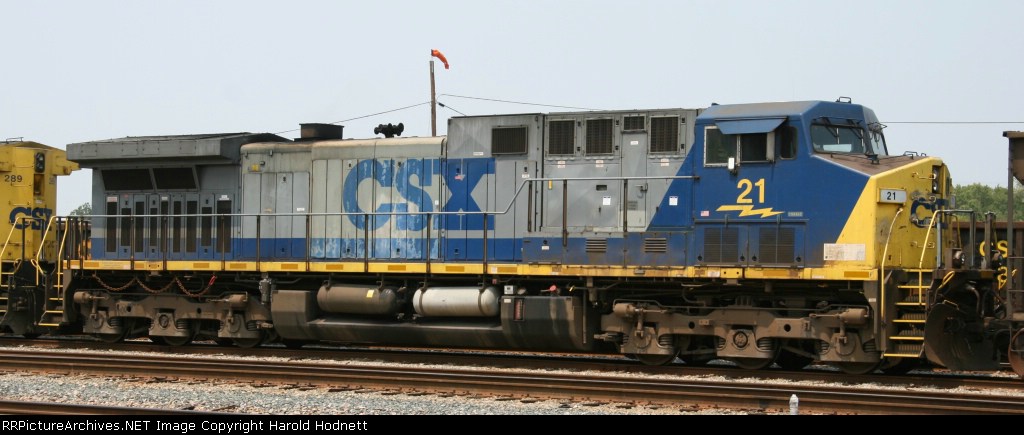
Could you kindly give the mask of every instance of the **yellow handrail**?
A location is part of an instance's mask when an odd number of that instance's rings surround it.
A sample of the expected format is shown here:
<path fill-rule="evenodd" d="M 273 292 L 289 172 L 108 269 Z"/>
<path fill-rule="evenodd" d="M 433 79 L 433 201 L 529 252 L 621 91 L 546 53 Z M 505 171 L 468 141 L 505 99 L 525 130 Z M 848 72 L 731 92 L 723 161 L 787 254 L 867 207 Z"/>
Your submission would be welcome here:
<path fill-rule="evenodd" d="M 12 225 L 9 233 L 2 248 L 0 248 L 0 260 L 2 260 L 10 241 L 16 229 L 16 225 Z M 3 261 L 0 261 L 0 276 L 2 276 Z"/>
<path fill-rule="evenodd" d="M 903 212 L 903 207 L 900 206 L 893 218 L 886 239 L 880 264 L 881 264 L 880 278 L 880 289 L 879 289 L 881 298 L 880 305 L 880 315 L 883 322 L 887 322 L 885 310 L 885 295 L 886 293 L 885 284 L 888 280 L 885 274 L 885 264 L 887 257 L 887 253 L 893 228 L 899 216 Z"/>
<path fill-rule="evenodd" d="M 931 218 L 927 229 L 925 237 L 924 242 L 921 247 L 921 253 L 919 261 L 918 269 L 923 269 L 923 261 L 927 248 L 929 239 L 932 228 L 935 224 L 938 219 L 938 214 L 936 213 Z M 936 249 L 942 250 L 941 241 L 936 242 Z"/>
<path fill-rule="evenodd" d="M 53 224 L 57 218 L 56 216 L 52 216 L 49 220 L 42 236 L 42 240 L 39 244 L 39 248 L 37 251 L 35 258 L 37 261 L 40 257 L 45 245 L 45 240 L 48 235 Z"/>
<path fill-rule="evenodd" d="M 37 271 L 36 278 L 36 285 L 40 285 L 40 277 L 46 274 L 39 264 L 39 262 L 42 252 L 45 247 L 46 239 L 54 222 L 58 218 L 55 216 L 51 216 L 47 224 L 39 243 L 39 247 L 35 256 L 29 261 Z"/>
<path fill-rule="evenodd" d="M 46 248 L 46 236 L 50 234 L 50 228 L 53 227 L 53 222 L 55 222 L 57 218 L 56 216 L 51 216 L 49 221 L 46 224 L 46 229 L 43 230 L 43 236 L 39 242 L 39 249 L 36 253 L 36 256 L 32 260 L 32 265 L 36 267 L 36 271 L 42 274 L 46 273 L 43 268 L 39 266 L 39 260 L 43 255 L 43 249 Z M 36 285 L 39 285 L 39 279 L 37 276 L 36 281 Z"/>
<path fill-rule="evenodd" d="M 63 291 L 62 278 L 63 274 L 64 262 L 62 255 L 69 230 L 68 226 L 66 225 L 66 229 L 62 235 L 56 254 L 57 260 L 56 281 L 55 285 L 59 288 L 61 292 Z"/>

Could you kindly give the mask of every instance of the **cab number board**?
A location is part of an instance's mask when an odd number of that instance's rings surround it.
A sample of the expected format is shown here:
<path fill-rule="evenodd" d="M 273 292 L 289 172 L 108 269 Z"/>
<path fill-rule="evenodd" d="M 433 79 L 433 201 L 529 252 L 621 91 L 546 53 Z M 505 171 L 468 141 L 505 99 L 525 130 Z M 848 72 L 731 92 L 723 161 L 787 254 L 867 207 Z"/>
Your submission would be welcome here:
<path fill-rule="evenodd" d="M 895 203 L 902 204 L 906 202 L 907 198 L 907 194 L 905 190 L 897 189 L 881 189 L 879 198 L 878 202 L 883 203 Z"/>

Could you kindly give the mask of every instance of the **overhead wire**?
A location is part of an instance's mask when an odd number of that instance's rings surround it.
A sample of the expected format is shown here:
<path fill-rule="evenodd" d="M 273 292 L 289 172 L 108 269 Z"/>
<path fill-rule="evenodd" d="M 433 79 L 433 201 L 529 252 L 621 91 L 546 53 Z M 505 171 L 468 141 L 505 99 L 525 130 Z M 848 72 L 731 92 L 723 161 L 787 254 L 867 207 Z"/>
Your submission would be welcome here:
<path fill-rule="evenodd" d="M 489 98 L 468 96 L 443 93 L 438 96 L 447 96 L 457 98 L 469 99 L 487 101 L 534 106 L 572 109 L 593 111 L 594 110 L 604 110 L 600 109 L 582 107 L 559 105 L 525 102 L 506 100 Z"/>
<path fill-rule="evenodd" d="M 515 101 L 489 98 L 468 96 L 442 93 L 437 95 L 440 96 L 487 101 L 524 105 L 559 108 L 582 110 L 603 110 L 599 109 L 572 106 L 547 104 Z M 331 124 L 336 124 L 399 111 L 430 104 L 430 100 L 419 103 L 405 106 L 397 108 L 355 117 L 328 123 Z M 449 106 L 439 102 L 440 106 L 454 111 L 465 116 L 463 113 Z M 280 134 L 298 131 L 300 129 L 291 129 L 274 133 L 275 134 Z"/>
<path fill-rule="evenodd" d="M 580 110 L 594 111 L 603 109 L 573 106 L 517 101 L 492 98 L 469 96 L 445 93 L 437 95 L 456 98 L 532 106 Z M 974 125 L 997 124 L 1024 124 L 1024 121 L 884 121 L 883 124 L 924 124 L 947 125 Z M 399 111 L 430 104 L 430 100 L 397 108 L 341 120 L 332 122 L 328 124 L 336 124 Z M 440 106 L 454 111 L 465 116 L 462 112 L 454 109 L 449 106 L 439 102 Z M 281 131 L 273 134 L 282 134 L 297 131 L 300 129 L 292 129 Z"/>
<path fill-rule="evenodd" d="M 342 120 L 338 121 L 331 122 L 328 124 L 338 124 L 344 122 L 366 118 L 373 116 L 389 113 L 395 112 L 412 108 L 428 104 L 430 104 L 430 101 L 414 104 L 398 108 L 374 113 L 370 114 Z M 279 134 L 297 131 L 300 129 L 293 129 L 275 133 L 273 134 Z"/>
<path fill-rule="evenodd" d="M 961 124 L 965 125 L 982 124 L 1024 124 L 1024 121 L 883 121 L 884 124 L 947 124 L 954 125 Z"/>

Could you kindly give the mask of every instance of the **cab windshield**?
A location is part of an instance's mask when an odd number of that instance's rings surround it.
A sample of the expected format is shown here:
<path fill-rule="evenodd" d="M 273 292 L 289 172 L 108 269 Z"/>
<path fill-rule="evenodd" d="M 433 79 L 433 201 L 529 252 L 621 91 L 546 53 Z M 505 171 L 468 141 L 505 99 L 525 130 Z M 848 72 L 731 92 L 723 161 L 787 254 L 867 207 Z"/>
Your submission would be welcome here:
<path fill-rule="evenodd" d="M 887 155 L 884 137 L 880 130 L 869 132 L 858 126 L 846 126 L 815 124 L 811 126 L 811 134 L 814 150 L 818 152 L 828 153 L 871 154 L 879 156 Z"/>

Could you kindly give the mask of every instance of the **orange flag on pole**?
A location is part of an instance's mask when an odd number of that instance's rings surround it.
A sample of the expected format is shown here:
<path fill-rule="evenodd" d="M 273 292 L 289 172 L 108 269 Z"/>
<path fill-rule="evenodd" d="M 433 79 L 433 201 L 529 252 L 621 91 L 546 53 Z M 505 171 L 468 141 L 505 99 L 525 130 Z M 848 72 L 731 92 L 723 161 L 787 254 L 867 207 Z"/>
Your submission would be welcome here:
<path fill-rule="evenodd" d="M 431 52 L 432 57 L 435 57 L 439 59 L 444 65 L 445 69 L 449 69 L 449 65 L 447 60 L 443 54 L 438 50 L 436 49 L 432 49 Z"/>

